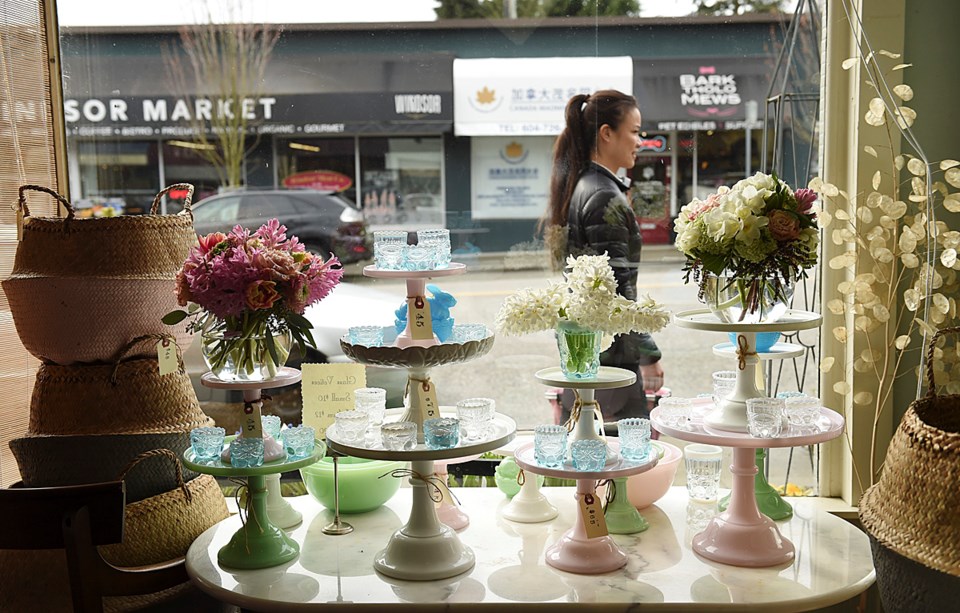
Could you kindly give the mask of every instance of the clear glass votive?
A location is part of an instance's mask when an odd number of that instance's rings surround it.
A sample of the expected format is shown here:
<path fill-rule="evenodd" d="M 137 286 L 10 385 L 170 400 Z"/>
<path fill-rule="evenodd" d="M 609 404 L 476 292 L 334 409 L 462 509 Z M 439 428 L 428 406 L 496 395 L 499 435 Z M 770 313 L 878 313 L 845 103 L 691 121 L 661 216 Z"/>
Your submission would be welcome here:
<path fill-rule="evenodd" d="M 445 229 L 425 229 L 417 231 L 418 240 L 418 244 L 426 246 L 432 249 L 434 253 L 435 263 L 435 268 L 447 268 L 451 260 L 451 247 L 449 230 Z"/>
<path fill-rule="evenodd" d="M 671 397 L 661 398 L 658 403 L 660 418 L 666 426 L 683 429 L 687 428 L 692 408 L 692 400 L 685 398 Z"/>
<path fill-rule="evenodd" d="M 537 425 L 534 430 L 534 446 L 535 458 L 538 464 L 545 467 L 561 467 L 565 461 L 568 431 L 564 425 Z"/>
<path fill-rule="evenodd" d="M 386 391 L 384 388 L 369 387 L 365 388 L 359 388 L 354 391 L 355 405 L 356 410 L 366 413 L 368 420 L 368 425 L 375 428 L 380 426 L 383 422 L 386 406 Z"/>
<path fill-rule="evenodd" d="M 789 424 L 801 427 L 812 427 L 817 424 L 821 410 L 821 403 L 819 398 L 808 396 L 799 396 L 795 397 L 789 397 L 785 399 L 784 413 Z"/>
<path fill-rule="evenodd" d="M 374 232 L 374 250 L 375 264 L 377 268 L 389 270 L 398 270 L 402 269 L 403 256 L 405 248 L 407 244 L 407 232 L 398 230 L 379 230 Z"/>
<path fill-rule="evenodd" d="M 747 424 L 750 435 L 759 438 L 774 438 L 780 435 L 782 429 L 785 400 L 780 398 L 761 397 L 746 399 Z"/>
<path fill-rule="evenodd" d="M 683 450 L 685 462 L 688 495 L 691 499 L 699 501 L 714 501 L 718 498 L 721 469 L 722 449 L 718 446 L 703 444 L 688 444 Z"/>
<path fill-rule="evenodd" d="M 365 412 L 354 410 L 338 412 L 335 417 L 335 422 L 336 428 L 342 442 L 351 443 L 362 441 L 368 425 L 368 417 Z"/>
<path fill-rule="evenodd" d="M 279 441 L 279 435 L 282 425 L 280 416 L 270 415 L 261 415 L 261 421 L 262 429 L 264 436 L 268 435 L 274 439 Z"/>
<path fill-rule="evenodd" d="M 418 428 L 416 422 L 406 421 L 385 423 L 380 426 L 381 438 L 384 448 L 389 450 L 400 451 L 406 451 L 413 450 L 417 444 L 417 436 Z"/>
<path fill-rule="evenodd" d="M 644 418 L 626 418 L 617 421 L 618 434 L 621 455 L 626 459 L 643 461 L 647 458 L 650 450 L 651 429 L 649 420 Z"/>
<path fill-rule="evenodd" d="M 262 465 L 264 461 L 264 443 L 262 438 L 246 437 L 238 437 L 230 443 L 230 462 L 232 466 L 237 468 L 256 467 Z"/>
<path fill-rule="evenodd" d="M 418 244 L 416 245 L 408 245 L 404 248 L 402 265 L 405 270 L 416 271 L 434 270 L 436 263 L 436 253 L 433 247 L 426 245 Z"/>
<path fill-rule="evenodd" d="M 384 331 L 382 326 L 364 325 L 362 326 L 353 326 L 348 328 L 348 337 L 352 345 L 361 345 L 369 347 L 377 347 L 382 346 Z"/>
<path fill-rule="evenodd" d="M 442 417 L 425 420 L 423 424 L 424 432 L 424 439 L 428 448 L 433 449 L 445 449 L 457 446 L 459 441 L 460 427 L 460 423 L 457 418 Z"/>
<path fill-rule="evenodd" d="M 487 328 L 484 324 L 472 323 L 467 323 L 463 324 L 454 324 L 451 336 L 452 342 L 462 344 L 471 341 L 476 341 L 481 340 L 487 336 L 488 332 Z"/>
<path fill-rule="evenodd" d="M 284 447 L 289 457 L 293 459 L 298 459 L 308 457 L 313 453 L 315 446 L 315 428 L 308 426 L 299 426 L 297 427 L 289 428 L 283 431 L 283 441 Z"/>
<path fill-rule="evenodd" d="M 730 395 L 734 390 L 736 386 L 737 372 L 735 371 L 723 370 L 712 373 L 713 389 L 713 397 L 714 405 L 719 407 L 722 400 Z"/>
<path fill-rule="evenodd" d="M 191 446 L 193 451 L 195 460 L 200 461 L 208 461 L 218 459 L 223 449 L 225 434 L 225 429 L 221 427 L 199 427 L 191 430 L 190 435 Z"/>
<path fill-rule="evenodd" d="M 574 469 L 578 471 L 589 472 L 597 472 L 602 471 L 606 463 L 607 451 L 607 446 L 605 441 L 597 439 L 582 439 L 571 442 L 571 456 Z"/>
<path fill-rule="evenodd" d="M 490 429 L 494 413 L 494 400 L 487 398 L 469 398 L 456 402 L 457 417 L 460 421 L 465 440 L 476 441 L 484 438 Z"/>

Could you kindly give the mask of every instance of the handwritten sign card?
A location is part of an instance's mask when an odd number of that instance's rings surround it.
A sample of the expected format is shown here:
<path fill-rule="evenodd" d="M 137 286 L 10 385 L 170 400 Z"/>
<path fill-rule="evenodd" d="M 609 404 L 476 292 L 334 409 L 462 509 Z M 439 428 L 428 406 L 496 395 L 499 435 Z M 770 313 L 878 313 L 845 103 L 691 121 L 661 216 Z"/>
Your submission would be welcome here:
<path fill-rule="evenodd" d="M 365 369 L 362 364 L 348 363 L 338 363 L 334 364 L 302 364 L 303 425 L 315 427 L 318 438 L 324 437 L 326 428 L 334 422 L 337 412 L 355 409 L 354 390 L 366 386 L 365 377 Z"/>

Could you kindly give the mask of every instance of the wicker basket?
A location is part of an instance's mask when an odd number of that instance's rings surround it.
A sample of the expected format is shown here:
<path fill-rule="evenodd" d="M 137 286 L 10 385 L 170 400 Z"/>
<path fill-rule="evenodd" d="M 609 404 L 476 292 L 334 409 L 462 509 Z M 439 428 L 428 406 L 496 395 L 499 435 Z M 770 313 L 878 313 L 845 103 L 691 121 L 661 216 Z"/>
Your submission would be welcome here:
<path fill-rule="evenodd" d="M 927 395 L 911 404 L 899 425 L 888 449 L 882 474 L 877 484 L 867 490 L 861 499 L 859 507 L 860 519 L 867 532 L 883 547 L 925 567 L 955 577 L 960 577 L 960 452 L 960 395 L 937 395 L 933 367 L 933 352 L 938 339 L 946 333 L 960 333 L 960 327 L 939 330 L 930 341 L 926 359 Z M 900 574 L 884 577 L 878 573 L 878 584 L 885 581 L 902 582 L 905 578 Z"/>
<path fill-rule="evenodd" d="M 29 436 L 11 440 L 10 447 L 19 467 L 21 478 L 26 487 L 53 487 L 113 481 L 134 458 L 147 451 L 158 449 L 168 449 L 178 456 L 191 446 L 189 431 L 180 433 L 61 436 Z M 126 481 L 126 499 L 129 504 L 165 492 L 178 487 L 179 481 L 167 462 L 154 459 L 141 463 L 128 474 Z M 181 472 L 183 482 L 197 478 L 198 473 L 185 468 Z"/>
<path fill-rule="evenodd" d="M 209 475 L 201 475 L 195 479 L 167 492 L 126 505 L 124 539 L 122 543 L 99 547 L 103 558 L 112 564 L 125 567 L 153 564 L 184 556 L 192 543 L 204 530 L 229 516 L 223 494 L 215 478 Z M 182 472 L 179 458 L 168 450 L 159 450 L 155 453 L 142 454 L 131 463 L 130 467 L 152 455 L 161 454 L 173 460 L 167 465 L 176 474 Z"/>
<path fill-rule="evenodd" d="M 25 185 L 20 188 L 19 208 L 26 217 L 11 276 L 2 282 L 18 333 L 26 349 L 41 360 L 61 364 L 110 361 L 129 338 L 149 333 L 173 333 L 184 348 L 192 341 L 184 322 L 178 326 L 165 326 L 159 318 L 177 308 L 174 278 L 196 240 L 190 204 L 194 187 L 188 184 L 168 186 L 158 194 L 148 215 L 76 220 L 72 206 L 56 192 L 39 186 Z M 59 200 L 69 212 L 66 218 L 31 217 L 26 200 L 27 190 L 46 192 Z M 160 199 L 172 189 L 186 189 L 188 193 L 182 213 L 175 215 L 155 215 Z"/>
<path fill-rule="evenodd" d="M 184 370 L 182 360 L 178 371 L 160 377 L 157 359 L 132 359 L 123 357 L 113 364 L 64 366 L 52 364 L 42 364 L 39 369 L 32 397 L 28 429 L 29 434 L 38 435 L 181 433 L 208 424 L 208 418 L 202 411 L 190 379 Z M 160 336 L 143 336 L 128 342 L 129 353 L 138 354 L 140 346 L 154 346 Z"/>

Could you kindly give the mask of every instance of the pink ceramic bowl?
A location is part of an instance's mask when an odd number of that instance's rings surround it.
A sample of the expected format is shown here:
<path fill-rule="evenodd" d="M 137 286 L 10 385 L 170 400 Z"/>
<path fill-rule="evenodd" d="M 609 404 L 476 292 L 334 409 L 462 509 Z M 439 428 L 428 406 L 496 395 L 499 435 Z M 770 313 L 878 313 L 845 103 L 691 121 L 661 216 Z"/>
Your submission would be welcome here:
<path fill-rule="evenodd" d="M 660 446 L 663 450 L 663 456 L 655 467 L 646 472 L 628 477 L 627 481 L 628 499 L 637 509 L 642 509 L 654 503 L 666 494 L 673 483 L 682 455 L 680 448 L 660 440 L 652 441 L 653 446 Z"/>

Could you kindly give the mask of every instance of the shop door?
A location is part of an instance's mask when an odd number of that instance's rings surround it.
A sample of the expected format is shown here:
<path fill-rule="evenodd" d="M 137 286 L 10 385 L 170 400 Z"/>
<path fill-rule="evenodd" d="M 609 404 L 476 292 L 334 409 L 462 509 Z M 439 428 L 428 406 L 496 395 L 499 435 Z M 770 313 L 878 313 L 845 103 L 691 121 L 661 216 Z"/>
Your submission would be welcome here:
<path fill-rule="evenodd" d="M 670 240 L 670 156 L 647 155 L 638 157 L 637 162 L 630 172 L 631 184 L 628 197 L 639 223 L 644 244 L 668 244 Z"/>

